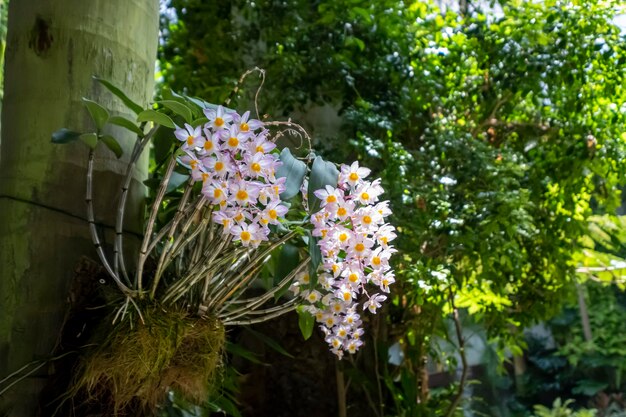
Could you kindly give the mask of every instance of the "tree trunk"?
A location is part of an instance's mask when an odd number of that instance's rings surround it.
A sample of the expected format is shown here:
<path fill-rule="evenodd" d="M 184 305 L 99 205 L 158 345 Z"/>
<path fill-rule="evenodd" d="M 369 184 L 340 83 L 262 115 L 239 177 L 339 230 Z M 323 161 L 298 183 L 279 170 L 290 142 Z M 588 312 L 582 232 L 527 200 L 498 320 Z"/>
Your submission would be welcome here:
<path fill-rule="evenodd" d="M 93 131 L 93 125 L 81 102 L 82 97 L 93 99 L 115 113 L 134 118 L 121 102 L 92 80 L 92 75 L 100 76 L 119 86 L 135 101 L 145 104 L 152 96 L 158 29 L 158 0 L 12 0 L 9 5 L 9 18 L 5 64 L 5 79 L 0 160 L 0 379 L 35 360 L 48 358 L 54 349 L 67 306 L 67 292 L 76 266 L 82 255 L 97 259 L 89 236 L 85 213 L 84 197 L 87 151 L 82 142 L 56 146 L 50 142 L 51 132 L 63 127 L 82 132 Z M 121 130 L 112 128 L 111 132 L 122 144 L 126 154 L 120 160 L 101 146 L 97 149 L 94 182 L 96 220 L 107 233 L 106 241 L 110 242 L 116 203 L 120 195 L 120 182 L 134 137 Z M 22 380 L 3 396 L 0 410 L 11 416 L 36 416 L 38 412 L 38 395 L 48 376 L 48 366 L 43 366 L 39 371 Z M 138 235 L 141 231 L 145 190 L 142 184 L 147 175 L 147 157 L 143 157 L 135 173 L 128 204 L 126 231 Z"/>

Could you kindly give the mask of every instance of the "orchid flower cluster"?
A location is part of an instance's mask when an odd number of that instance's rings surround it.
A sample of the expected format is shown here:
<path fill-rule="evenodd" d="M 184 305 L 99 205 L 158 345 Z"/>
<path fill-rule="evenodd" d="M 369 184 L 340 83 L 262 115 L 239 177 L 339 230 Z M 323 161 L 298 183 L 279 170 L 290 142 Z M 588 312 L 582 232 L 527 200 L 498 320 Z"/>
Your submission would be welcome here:
<path fill-rule="evenodd" d="M 269 131 L 263 128 L 263 122 L 250 118 L 249 110 L 242 115 L 219 106 L 215 109 L 205 109 L 206 123 L 195 128 L 188 124 L 175 130 L 175 135 L 182 143 L 184 154 L 178 161 L 190 168 L 192 179 L 202 182 L 202 195 L 211 203 L 220 208 L 212 213 L 212 221 L 223 226 L 223 233 L 232 235 L 233 241 L 240 241 L 243 246 L 258 247 L 261 242 L 268 240 L 270 224 L 278 225 L 288 211 L 287 207 L 281 204 L 280 193 L 284 191 L 286 178 L 275 178 L 275 171 L 281 163 L 277 155 L 270 152 L 277 146 L 268 137 Z"/>
<path fill-rule="evenodd" d="M 396 250 L 389 244 L 396 236 L 394 227 L 386 223 L 386 219 L 391 213 L 387 201 L 378 202 L 383 190 L 380 178 L 370 182 L 365 180 L 371 171 L 355 162 L 351 165 L 342 165 L 336 188 L 328 185 L 314 193 L 321 202 L 321 210 L 312 215 L 313 230 L 312 235 L 319 238 L 318 244 L 322 255 L 322 268 L 317 289 L 300 290 L 309 284 L 310 278 L 305 274 L 292 285 L 292 290 L 308 302 L 307 310 L 315 316 L 333 353 L 341 358 L 345 352 L 355 353 L 363 343 L 362 339 L 363 329 L 358 307 L 363 294 L 367 300 L 362 303 L 362 310 L 369 310 L 373 315 L 387 297 L 389 286 L 395 282 L 394 273 L 389 264 L 390 257 Z M 370 294 L 366 288 L 366 284 L 373 284 L 375 291 Z"/>

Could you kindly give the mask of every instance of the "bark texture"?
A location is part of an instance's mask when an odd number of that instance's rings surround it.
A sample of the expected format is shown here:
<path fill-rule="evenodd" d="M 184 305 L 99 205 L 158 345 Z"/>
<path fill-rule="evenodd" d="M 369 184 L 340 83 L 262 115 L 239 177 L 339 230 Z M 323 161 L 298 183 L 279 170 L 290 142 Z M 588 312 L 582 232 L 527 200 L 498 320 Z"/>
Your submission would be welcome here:
<path fill-rule="evenodd" d="M 75 268 L 82 256 L 96 258 L 85 218 L 84 196 L 87 150 L 82 143 L 55 145 L 50 142 L 51 132 L 63 127 L 82 132 L 93 131 L 94 126 L 81 102 L 82 96 L 97 101 L 115 113 L 135 118 L 123 104 L 92 79 L 93 74 L 105 78 L 123 89 L 135 101 L 145 105 L 152 96 L 158 31 L 158 0 L 20 0 L 10 2 L 5 69 L 5 82 L 0 153 L 0 379 L 34 360 L 48 358 L 55 346 L 67 306 L 67 294 Z M 126 160 L 134 137 L 119 128 L 108 131 L 119 139 L 126 154 L 119 160 L 101 145 L 97 151 L 94 200 L 97 220 L 105 234 L 105 243 L 112 241 L 112 226 Z M 52 367 L 44 366 L 36 373 L 17 384 L 0 399 L 0 411 L 10 416 L 34 416 L 38 414 L 37 397 Z M 147 157 L 143 157 L 134 175 L 125 227 L 130 234 L 141 234 L 144 193 L 142 182 L 147 177 Z"/>

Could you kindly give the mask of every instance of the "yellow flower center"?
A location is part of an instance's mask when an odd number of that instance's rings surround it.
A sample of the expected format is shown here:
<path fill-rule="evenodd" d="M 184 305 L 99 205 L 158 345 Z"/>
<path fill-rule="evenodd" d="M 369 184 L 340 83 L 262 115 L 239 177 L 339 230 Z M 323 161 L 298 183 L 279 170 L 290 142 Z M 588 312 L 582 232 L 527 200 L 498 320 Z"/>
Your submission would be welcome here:
<path fill-rule="evenodd" d="M 342 308 L 340 304 L 335 304 L 334 303 L 333 308 L 336 312 L 340 312 Z"/>
<path fill-rule="evenodd" d="M 254 172 L 258 172 L 257 173 L 261 171 L 261 167 L 260 164 L 255 162 L 251 164 L 251 168 Z"/>
<path fill-rule="evenodd" d="M 201 175 L 203 183 L 204 182 L 209 178 L 209 174 L 207 173 L 202 173 Z"/>
<path fill-rule="evenodd" d="M 276 220 L 277 218 L 277 213 L 275 209 L 270 209 L 268 212 L 269 217 L 273 220 Z"/>
<path fill-rule="evenodd" d="M 243 230 L 240 235 L 242 241 L 249 241 L 251 239 L 251 235 L 250 232 Z"/>
<path fill-rule="evenodd" d="M 224 219 L 223 218 L 222 223 L 225 228 L 229 226 L 230 222 L 230 220 L 228 219 Z"/>
<path fill-rule="evenodd" d="M 381 260 L 380 257 L 376 256 L 372 258 L 372 264 L 376 265 L 377 266 L 381 264 Z"/>
<path fill-rule="evenodd" d="M 337 264 L 333 264 L 331 268 L 334 273 L 335 273 L 339 270 L 339 266 Z"/>
<path fill-rule="evenodd" d="M 238 213 L 238 214 L 234 216 L 234 219 L 237 221 L 241 221 L 243 218 L 244 217 L 242 213 Z"/>
<path fill-rule="evenodd" d="M 334 322 L 333 318 L 328 318 L 326 321 L 327 326 L 330 327 L 334 324 Z"/>
<path fill-rule="evenodd" d="M 203 146 L 205 150 L 209 151 L 213 149 L 213 142 L 210 140 L 206 140 Z"/>
<path fill-rule="evenodd" d="M 347 214 L 347 210 L 343 207 L 339 207 L 337 211 L 337 215 L 340 216 L 345 216 Z"/>
<path fill-rule="evenodd" d="M 221 127 L 224 123 L 224 120 L 222 118 L 218 117 L 216 117 L 215 122 L 214 122 L 217 127 Z"/>
<path fill-rule="evenodd" d="M 240 130 L 243 132 L 248 132 L 249 130 L 249 126 L 246 122 L 240 124 Z"/>
<path fill-rule="evenodd" d="M 332 343 L 335 348 L 339 347 L 340 343 L 339 340 L 335 339 L 333 339 Z"/>
<path fill-rule="evenodd" d="M 230 147 L 234 147 L 238 146 L 239 142 L 239 140 L 235 137 L 230 137 L 228 140 L 228 144 Z"/>
<path fill-rule="evenodd" d="M 302 282 L 305 284 L 309 284 L 310 280 L 310 278 L 309 274 L 304 274 L 302 278 Z"/>
<path fill-rule="evenodd" d="M 388 243 L 388 239 L 387 237 L 383 237 L 380 239 L 382 243 L 386 245 Z"/>
<path fill-rule="evenodd" d="M 195 170 L 198 164 L 198 161 L 194 160 L 193 160 L 191 161 L 190 162 L 190 167 L 193 169 L 191 170 Z"/>
<path fill-rule="evenodd" d="M 370 197 L 368 193 L 367 192 L 363 192 L 361 195 L 361 199 L 364 200 L 369 200 Z"/>
<path fill-rule="evenodd" d="M 260 222 L 261 224 L 266 225 L 270 222 L 266 219 L 261 219 Z"/>
<path fill-rule="evenodd" d="M 213 195 L 215 199 L 219 198 L 222 194 L 222 193 L 221 189 L 216 188 L 215 190 L 214 188 Z"/>
<path fill-rule="evenodd" d="M 192 144 L 193 146 L 194 141 L 194 137 L 190 135 L 190 136 L 187 137 L 187 144 L 191 146 Z"/>
<path fill-rule="evenodd" d="M 248 194 L 246 190 L 240 189 L 236 194 L 236 198 L 241 201 L 244 201 L 248 199 Z"/>
<path fill-rule="evenodd" d="M 327 236 L 328 230 L 326 229 L 322 229 L 321 231 L 321 235 L 324 239 Z"/>
<path fill-rule="evenodd" d="M 385 287 L 389 285 L 389 280 L 387 279 L 383 279 L 382 281 L 382 285 Z"/>
<path fill-rule="evenodd" d="M 355 246 L 355 250 L 359 252 L 362 252 L 365 248 L 364 244 L 362 243 L 357 243 Z"/>
<path fill-rule="evenodd" d="M 335 203 L 337 200 L 335 196 L 331 194 L 332 195 L 328 195 L 326 199 L 326 202 L 330 204 L 331 203 Z"/>
<path fill-rule="evenodd" d="M 339 239 L 341 242 L 345 242 L 348 238 L 347 234 L 346 233 L 342 233 L 339 235 Z"/>
<path fill-rule="evenodd" d="M 224 169 L 224 163 L 220 161 L 217 161 L 214 166 L 215 170 L 219 172 L 220 171 Z"/>
<path fill-rule="evenodd" d="M 366 214 L 363 218 L 363 223 L 368 224 L 370 224 L 372 221 L 371 217 L 367 215 Z"/>
<path fill-rule="evenodd" d="M 359 178 L 358 174 L 356 172 L 352 172 L 351 174 L 350 172 L 349 179 L 352 181 L 357 181 Z"/>
<path fill-rule="evenodd" d="M 354 273 L 352 273 L 349 275 L 349 279 L 352 283 L 356 283 L 358 280 L 358 275 Z"/>
<path fill-rule="evenodd" d="M 345 292 L 344 291 L 343 296 L 344 301 L 349 301 L 353 298 L 352 297 L 351 293 L 347 292 Z"/>
<path fill-rule="evenodd" d="M 347 333 L 345 329 L 340 329 L 338 333 L 338 334 L 340 337 L 344 337 L 348 334 Z"/>
<path fill-rule="evenodd" d="M 258 154 L 258 152 L 264 153 L 264 151 L 263 147 L 259 145 L 260 146 L 257 146 L 255 150 Z"/>

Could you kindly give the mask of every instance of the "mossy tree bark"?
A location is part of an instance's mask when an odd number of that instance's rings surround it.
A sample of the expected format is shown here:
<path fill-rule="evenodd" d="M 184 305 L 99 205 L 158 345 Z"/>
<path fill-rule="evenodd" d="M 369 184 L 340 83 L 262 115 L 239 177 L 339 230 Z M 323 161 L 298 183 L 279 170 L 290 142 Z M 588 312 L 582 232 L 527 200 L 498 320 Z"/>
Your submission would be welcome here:
<path fill-rule="evenodd" d="M 158 0 L 21 0 L 10 2 L 5 69 L 5 81 L 0 158 L 0 378 L 37 359 L 48 358 L 55 346 L 66 309 L 67 292 L 77 263 L 82 256 L 97 258 L 88 234 L 84 197 L 87 151 L 83 144 L 53 145 L 50 141 L 51 133 L 63 126 L 78 131 L 93 131 L 93 125 L 81 102 L 81 96 L 93 99 L 116 113 L 134 117 L 115 97 L 91 79 L 95 74 L 121 87 L 135 101 L 145 104 L 152 96 L 158 31 Z M 95 196 L 96 220 L 110 243 L 116 203 L 120 195 L 120 182 L 134 137 L 121 130 L 112 130 L 126 151 L 120 161 L 104 147 L 98 147 L 95 174 Z M 37 396 L 46 380 L 48 367 L 44 366 L 39 371 L 20 382 L 3 396 L 1 408 L 10 416 L 34 416 L 38 414 Z M 144 194 L 142 183 L 147 174 L 147 158 L 137 165 L 131 192 L 125 230 L 138 236 L 141 232 Z"/>

